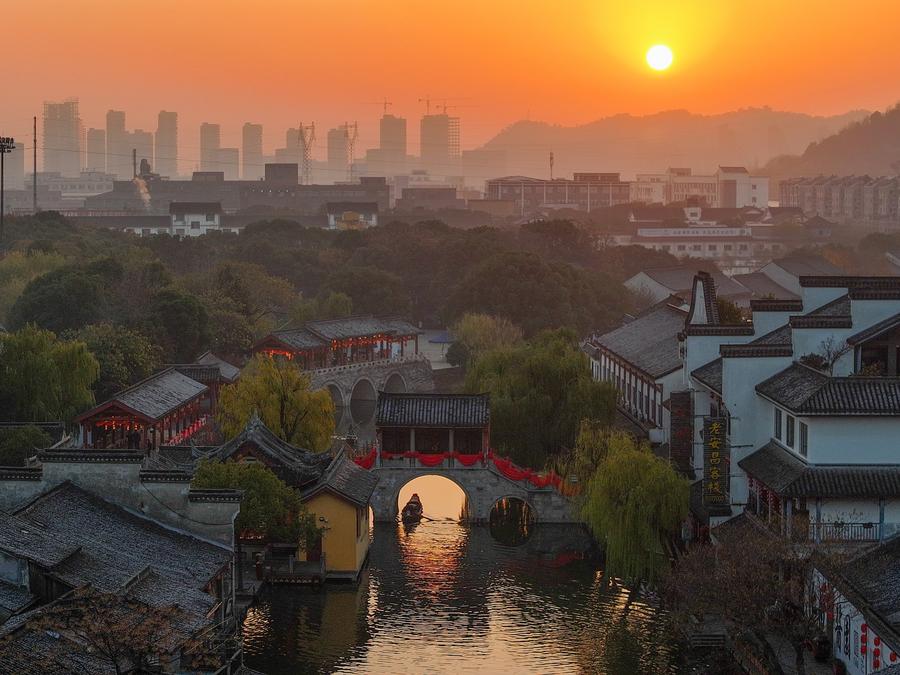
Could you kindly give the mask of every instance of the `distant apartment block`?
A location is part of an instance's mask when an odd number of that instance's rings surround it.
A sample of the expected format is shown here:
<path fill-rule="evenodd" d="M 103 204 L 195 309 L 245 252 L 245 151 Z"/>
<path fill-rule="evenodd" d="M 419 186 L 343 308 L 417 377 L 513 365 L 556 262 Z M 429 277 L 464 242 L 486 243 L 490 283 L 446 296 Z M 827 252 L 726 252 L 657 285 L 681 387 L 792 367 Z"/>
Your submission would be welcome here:
<path fill-rule="evenodd" d="M 242 128 L 242 153 L 241 178 L 245 180 L 258 180 L 263 177 L 264 172 L 263 145 L 263 125 L 246 122 Z"/>
<path fill-rule="evenodd" d="M 900 209 L 897 204 L 900 199 L 900 180 L 896 177 L 871 177 L 866 176 L 819 176 L 811 178 L 793 178 L 781 181 L 779 188 L 780 205 L 800 208 L 808 216 L 818 216 L 839 222 L 851 222 L 870 225 L 877 225 L 886 230 L 893 230 L 900 227 Z"/>
<path fill-rule="evenodd" d="M 557 178 L 552 180 L 518 176 L 512 176 L 487 180 L 485 188 L 485 199 L 514 201 L 517 205 L 519 215 L 526 216 L 549 210 L 568 208 L 586 211 L 628 203 L 630 199 L 630 183 L 620 180 L 620 173 L 575 173 L 572 179 Z"/>
<path fill-rule="evenodd" d="M 458 167 L 460 156 L 460 119 L 443 113 L 423 116 L 420 123 L 420 160 L 422 168 L 439 175 L 455 175 L 459 173 Z"/>
<path fill-rule="evenodd" d="M 85 140 L 85 154 L 84 169 L 88 171 L 93 171 L 106 172 L 106 134 L 105 130 L 91 128 L 86 131 Z"/>
<path fill-rule="evenodd" d="M 218 164 L 218 152 L 220 148 L 221 138 L 221 130 L 218 124 L 209 123 L 203 122 L 200 127 L 200 171 L 215 171 L 220 170 Z"/>
<path fill-rule="evenodd" d="M 157 129 L 155 139 L 155 162 L 153 166 L 155 172 L 163 176 L 174 177 L 178 175 L 178 117 L 176 112 L 160 111 L 158 115 Z"/>
<path fill-rule="evenodd" d="M 695 175 L 690 168 L 670 168 L 664 173 L 638 174 L 630 187 L 630 201 L 651 204 L 665 204 L 693 202 L 710 207 L 731 208 L 756 207 L 763 208 L 768 205 L 769 195 L 769 178 L 764 176 L 754 176 L 744 167 L 720 166 L 714 175 Z"/>

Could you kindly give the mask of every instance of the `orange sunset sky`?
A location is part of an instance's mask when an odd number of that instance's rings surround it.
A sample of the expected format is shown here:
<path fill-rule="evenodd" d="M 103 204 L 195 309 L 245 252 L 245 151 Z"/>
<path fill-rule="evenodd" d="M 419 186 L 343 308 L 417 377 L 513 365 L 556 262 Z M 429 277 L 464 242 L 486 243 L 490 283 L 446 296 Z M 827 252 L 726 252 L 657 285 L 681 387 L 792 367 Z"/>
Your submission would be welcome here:
<path fill-rule="evenodd" d="M 5 92 L 0 97 L 0 134 L 25 137 L 42 101 L 79 96 L 84 127 L 101 127 L 108 108 L 125 109 L 129 128 L 155 129 L 155 115 L 161 108 L 180 112 L 180 152 L 185 159 L 197 152 L 199 122 L 221 122 L 224 145 L 238 145 L 243 121 L 263 122 L 267 152 L 283 141 L 284 127 L 312 120 L 323 130 L 346 120 L 359 120 L 362 148 L 374 145 L 381 98 L 395 102 L 391 112 L 410 118 L 410 150 L 416 152 L 419 97 L 450 98 L 462 120 L 462 147 L 479 145 L 508 123 L 525 118 L 570 125 L 621 112 L 640 114 L 675 108 L 714 113 L 755 105 L 829 115 L 855 108 L 881 109 L 900 100 L 900 40 L 896 40 L 900 3 L 895 0 L 612 0 L 444 0 L 153 0 L 0 0 L 4 29 L 0 50 Z M 664 42 L 676 53 L 673 67 L 662 74 L 649 70 L 643 59 L 648 46 Z"/>

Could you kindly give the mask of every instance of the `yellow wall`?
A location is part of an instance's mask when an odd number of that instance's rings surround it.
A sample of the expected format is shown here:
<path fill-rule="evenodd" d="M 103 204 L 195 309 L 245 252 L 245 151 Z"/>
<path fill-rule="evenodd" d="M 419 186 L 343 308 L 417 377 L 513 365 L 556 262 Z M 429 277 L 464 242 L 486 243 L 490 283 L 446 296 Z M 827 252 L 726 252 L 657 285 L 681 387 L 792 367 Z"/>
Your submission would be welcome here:
<path fill-rule="evenodd" d="M 323 550 L 327 572 L 358 573 L 364 561 L 369 547 L 368 513 L 366 508 L 360 508 L 326 490 L 315 495 L 305 502 L 306 507 L 315 517 L 317 526 L 327 528 L 323 533 Z M 324 517 L 328 523 L 319 522 L 319 517 Z"/>

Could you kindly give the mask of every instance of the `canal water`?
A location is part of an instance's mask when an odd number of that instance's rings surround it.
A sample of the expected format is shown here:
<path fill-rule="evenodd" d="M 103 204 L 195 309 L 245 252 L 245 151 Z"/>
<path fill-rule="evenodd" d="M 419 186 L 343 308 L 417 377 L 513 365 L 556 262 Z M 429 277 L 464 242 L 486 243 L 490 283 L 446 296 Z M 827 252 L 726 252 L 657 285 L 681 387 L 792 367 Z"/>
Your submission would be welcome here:
<path fill-rule="evenodd" d="M 272 675 L 283 673 L 585 673 L 624 675 L 677 672 L 676 656 L 663 614 L 654 598 L 606 579 L 589 554 L 590 540 L 579 527 L 523 525 L 517 518 L 495 521 L 489 526 L 464 526 L 455 522 L 461 505 L 452 489 L 433 478 L 410 483 L 400 496 L 403 503 L 413 491 L 419 492 L 430 519 L 410 528 L 399 524 L 377 524 L 373 529 L 369 565 L 358 584 L 329 584 L 323 588 L 279 587 L 266 591 L 248 613 L 244 627 L 245 662 L 250 667 Z"/>

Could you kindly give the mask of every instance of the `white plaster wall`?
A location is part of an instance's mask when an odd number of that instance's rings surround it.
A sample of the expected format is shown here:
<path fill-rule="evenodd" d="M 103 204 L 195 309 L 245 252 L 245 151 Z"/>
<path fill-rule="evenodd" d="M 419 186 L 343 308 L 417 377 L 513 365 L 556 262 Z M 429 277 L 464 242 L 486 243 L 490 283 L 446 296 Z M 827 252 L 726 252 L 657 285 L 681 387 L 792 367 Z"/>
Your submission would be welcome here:
<path fill-rule="evenodd" d="M 818 464 L 900 464 L 900 417 L 835 416 L 802 418 L 809 426 L 809 449 L 808 462 Z M 771 423 L 766 426 L 771 435 Z"/>
<path fill-rule="evenodd" d="M 847 288 L 829 288 L 807 287 L 799 288 L 799 282 L 797 282 L 798 292 L 801 296 L 803 303 L 805 313 L 811 312 L 840 297 L 847 294 Z M 768 265 L 764 270 L 768 268 Z"/>
<path fill-rule="evenodd" d="M 723 401 L 731 416 L 731 503 L 742 506 L 747 501 L 748 483 L 746 474 L 738 465 L 739 461 L 757 450 L 770 440 L 773 432 L 773 405 L 756 394 L 755 387 L 758 383 L 779 372 L 790 365 L 791 357 L 769 357 L 765 358 L 723 358 Z"/>
<path fill-rule="evenodd" d="M 788 323 L 791 313 L 782 311 L 778 312 L 774 312 L 754 311 L 752 317 L 754 332 L 754 339 L 767 334 Z"/>

